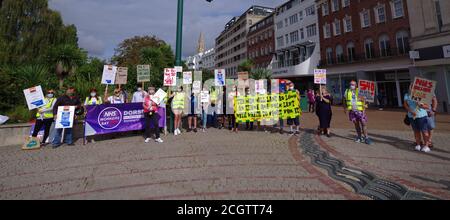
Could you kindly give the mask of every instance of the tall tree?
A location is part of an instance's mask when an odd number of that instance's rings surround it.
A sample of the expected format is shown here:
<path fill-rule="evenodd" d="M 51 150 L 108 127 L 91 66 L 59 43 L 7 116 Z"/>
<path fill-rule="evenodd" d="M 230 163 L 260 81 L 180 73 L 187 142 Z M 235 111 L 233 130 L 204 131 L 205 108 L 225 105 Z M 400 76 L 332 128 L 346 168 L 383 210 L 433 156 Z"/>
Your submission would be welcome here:
<path fill-rule="evenodd" d="M 117 46 L 119 47 L 115 49 L 115 56 L 111 59 L 120 66 L 131 65 L 139 65 L 141 61 L 141 50 L 144 48 L 150 48 L 159 47 L 166 44 L 165 42 L 161 40 L 154 36 L 136 36 L 132 38 L 126 39 Z"/>
<path fill-rule="evenodd" d="M 68 76 L 74 74 L 77 68 L 84 64 L 87 58 L 86 52 L 73 45 L 69 44 L 63 44 L 51 48 L 48 54 L 48 59 L 49 63 L 53 64 L 55 72 L 59 80 L 59 88 L 62 89 L 64 81 Z"/>

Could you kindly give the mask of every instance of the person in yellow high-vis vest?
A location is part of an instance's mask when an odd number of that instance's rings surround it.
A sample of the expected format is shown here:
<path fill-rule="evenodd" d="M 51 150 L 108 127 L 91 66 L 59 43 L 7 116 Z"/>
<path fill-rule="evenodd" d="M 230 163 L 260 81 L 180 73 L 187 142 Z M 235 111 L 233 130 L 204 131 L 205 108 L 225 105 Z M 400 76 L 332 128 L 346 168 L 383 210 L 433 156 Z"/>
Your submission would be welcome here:
<path fill-rule="evenodd" d="M 90 94 L 88 98 L 87 96 L 84 103 L 85 113 L 86 114 L 87 114 L 87 110 L 86 107 L 89 106 L 103 105 L 103 101 L 101 97 L 95 88 L 93 88 L 90 90 Z M 86 141 L 88 142 L 91 141 L 91 143 L 95 143 L 95 137 L 91 137 L 91 138 L 86 137 Z"/>
<path fill-rule="evenodd" d="M 46 145 L 46 141 L 49 135 L 51 126 L 54 121 L 53 107 L 56 102 L 56 99 L 54 94 L 54 90 L 48 90 L 45 99 L 46 105 L 45 105 L 38 109 L 38 111 L 36 115 L 36 121 L 33 132 L 32 137 L 36 138 L 39 132 L 44 125 L 44 135 L 40 145 L 45 146 Z"/>
<path fill-rule="evenodd" d="M 355 140 L 355 142 L 360 143 L 365 143 L 371 146 L 372 142 L 368 135 L 367 126 L 367 116 L 365 110 L 367 106 L 364 98 L 359 96 L 359 91 L 356 81 L 351 81 L 350 88 L 345 91 L 344 96 L 344 111 L 345 113 L 349 112 L 349 119 L 354 125 L 358 136 Z"/>
<path fill-rule="evenodd" d="M 180 129 L 182 124 L 182 120 L 181 122 L 183 112 L 185 105 L 185 94 L 183 91 L 183 87 L 179 87 L 175 93 L 170 96 L 173 97 L 172 102 L 172 110 L 174 114 L 175 117 L 174 122 L 174 135 L 176 136 L 181 134 L 181 130 Z"/>

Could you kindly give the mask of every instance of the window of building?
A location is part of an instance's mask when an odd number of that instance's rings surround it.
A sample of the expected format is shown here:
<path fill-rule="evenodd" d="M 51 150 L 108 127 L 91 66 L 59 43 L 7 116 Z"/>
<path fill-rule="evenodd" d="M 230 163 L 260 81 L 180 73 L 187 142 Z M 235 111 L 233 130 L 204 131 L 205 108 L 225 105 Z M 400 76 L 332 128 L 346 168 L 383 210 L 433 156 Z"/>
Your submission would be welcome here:
<path fill-rule="evenodd" d="M 433 1 L 435 2 L 435 6 L 437 19 L 438 23 L 439 32 L 442 32 L 442 29 L 443 23 L 441 9 L 440 1 L 438 0 Z"/>
<path fill-rule="evenodd" d="M 378 6 L 374 8 L 376 23 L 382 23 L 386 22 L 386 18 L 385 7 L 384 5 L 378 5 Z"/>
<path fill-rule="evenodd" d="M 351 6 L 350 5 L 350 0 L 342 0 L 342 6 L 343 8 Z"/>
<path fill-rule="evenodd" d="M 307 37 L 309 37 L 316 36 L 317 32 L 316 28 L 316 24 L 311 25 L 307 26 Z"/>
<path fill-rule="evenodd" d="M 344 31 L 347 32 L 345 33 L 352 32 L 352 20 L 350 16 L 346 16 L 344 19 Z"/>
<path fill-rule="evenodd" d="M 326 3 L 322 4 L 322 15 L 325 16 L 329 15 L 329 7 L 328 2 L 324 2 Z"/>
<path fill-rule="evenodd" d="M 380 36 L 379 40 L 380 50 L 380 56 L 384 57 L 392 55 L 390 53 L 390 46 L 389 37 L 385 34 L 381 36 Z"/>
<path fill-rule="evenodd" d="M 277 29 L 278 30 L 279 30 L 283 28 L 283 23 L 284 22 L 280 21 L 279 22 L 278 21 L 276 25 Z"/>
<path fill-rule="evenodd" d="M 337 18 L 334 22 L 334 36 L 336 36 L 341 35 L 341 27 L 340 20 L 337 20 Z"/>
<path fill-rule="evenodd" d="M 291 25 L 297 23 L 298 21 L 298 16 L 299 15 L 295 14 L 291 16 L 290 15 L 289 21 L 290 19 L 290 23 Z"/>
<path fill-rule="evenodd" d="M 278 47 L 283 47 L 284 45 L 284 41 L 283 36 L 277 38 L 277 43 Z"/>
<path fill-rule="evenodd" d="M 299 41 L 299 38 L 298 31 L 293 31 L 295 32 L 290 33 L 290 39 L 291 43 L 294 43 Z"/>
<path fill-rule="evenodd" d="M 289 26 L 288 25 L 288 18 L 286 18 L 285 21 L 285 27 Z"/>
<path fill-rule="evenodd" d="M 285 36 L 286 45 L 289 45 L 289 36 L 287 33 Z"/>
<path fill-rule="evenodd" d="M 326 51 L 327 64 L 333 64 L 333 49 L 331 48 L 327 48 Z"/>
<path fill-rule="evenodd" d="M 302 21 L 303 19 L 303 11 L 300 11 L 299 14 L 299 20 Z"/>
<path fill-rule="evenodd" d="M 331 4 L 332 12 L 335 12 L 339 10 L 339 0 L 331 0 Z"/>
<path fill-rule="evenodd" d="M 373 40 L 369 38 L 368 40 L 367 38 L 364 42 L 365 53 L 366 59 L 370 59 L 374 58 L 374 53 Z"/>
<path fill-rule="evenodd" d="M 403 17 L 404 15 L 403 0 L 392 0 L 391 3 L 392 14 L 394 19 L 397 18 Z"/>
<path fill-rule="evenodd" d="M 336 57 L 337 63 L 343 63 L 344 61 L 344 54 L 343 47 L 341 45 L 337 45 L 336 48 Z"/>
<path fill-rule="evenodd" d="M 353 42 L 349 42 L 347 45 L 347 57 L 349 62 L 351 62 L 355 61 L 355 46 Z"/>
<path fill-rule="evenodd" d="M 307 16 L 315 15 L 315 5 L 311 6 L 305 9 L 306 13 L 306 17 Z"/>
<path fill-rule="evenodd" d="M 331 37 L 331 25 L 327 23 L 323 26 L 324 38 L 326 39 Z"/>
<path fill-rule="evenodd" d="M 303 41 L 304 38 L 304 30 L 302 27 L 300 30 L 300 36 Z"/>
<path fill-rule="evenodd" d="M 399 31 L 398 33 L 397 31 L 396 38 L 397 46 L 399 54 L 406 54 L 410 51 L 409 40 L 409 35 L 407 31 Z"/>
<path fill-rule="evenodd" d="M 361 19 L 361 26 L 362 28 L 366 28 L 370 26 L 370 12 L 369 10 L 365 10 L 360 13 Z"/>

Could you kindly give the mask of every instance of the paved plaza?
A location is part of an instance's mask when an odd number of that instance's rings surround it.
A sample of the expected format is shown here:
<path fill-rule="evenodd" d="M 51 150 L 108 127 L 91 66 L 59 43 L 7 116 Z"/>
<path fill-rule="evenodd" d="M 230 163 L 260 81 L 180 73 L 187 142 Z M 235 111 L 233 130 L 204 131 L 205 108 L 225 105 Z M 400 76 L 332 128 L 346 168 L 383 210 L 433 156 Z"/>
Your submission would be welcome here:
<path fill-rule="evenodd" d="M 150 143 L 145 145 L 141 136 L 117 138 L 83 146 L 80 139 L 75 146 L 63 146 L 57 149 L 45 148 L 35 151 L 22 151 L 19 146 L 4 147 L 0 149 L 0 199 L 208 199 L 334 199 L 345 200 L 352 199 L 363 200 L 371 198 L 357 193 L 351 186 L 334 178 L 324 169 L 315 165 L 305 151 L 304 145 L 316 145 L 331 156 L 343 161 L 346 165 L 363 170 L 412 190 L 443 199 L 450 199 L 450 144 L 450 133 L 444 128 L 435 134 L 435 150 L 428 154 L 414 152 L 411 146 L 412 132 L 400 125 L 380 125 L 384 121 L 373 122 L 371 133 L 375 143 L 371 146 L 353 143 L 354 129 L 347 128 L 348 124 L 343 113 L 335 110 L 335 121 L 343 123 L 334 125 L 333 136 L 329 138 L 316 136 L 310 129 L 317 122 L 314 115 L 310 113 L 303 114 L 304 128 L 299 136 L 293 136 L 257 131 L 245 131 L 235 134 L 227 130 L 209 129 L 207 133 L 185 133 L 176 137 L 171 135 L 164 137 L 165 144 Z M 386 112 L 385 121 L 404 114 L 401 112 Z M 448 123 L 448 116 L 439 118 L 438 126 Z M 373 120 L 379 112 L 369 112 Z M 379 129 L 384 126 L 388 129 Z"/>

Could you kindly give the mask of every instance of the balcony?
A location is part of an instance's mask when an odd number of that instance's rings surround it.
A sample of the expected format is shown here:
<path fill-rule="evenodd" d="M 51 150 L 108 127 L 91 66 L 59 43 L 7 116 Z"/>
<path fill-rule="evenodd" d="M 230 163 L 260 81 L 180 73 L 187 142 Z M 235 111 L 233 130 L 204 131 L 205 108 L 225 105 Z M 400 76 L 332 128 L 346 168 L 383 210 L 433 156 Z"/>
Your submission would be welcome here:
<path fill-rule="evenodd" d="M 399 50 L 398 48 L 388 48 L 387 50 L 379 51 L 381 50 L 374 51 L 370 54 L 362 53 L 364 54 L 356 54 L 351 58 L 345 55 L 339 58 L 334 55 L 332 59 L 331 60 L 327 59 L 323 59 L 319 62 L 319 66 L 322 67 L 337 65 L 349 64 L 356 63 L 376 61 L 393 58 L 398 57 L 407 57 L 409 52 L 409 48 L 403 49 L 403 48 Z"/>

